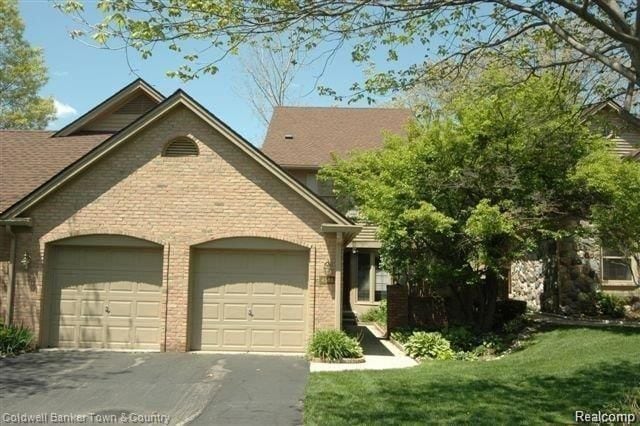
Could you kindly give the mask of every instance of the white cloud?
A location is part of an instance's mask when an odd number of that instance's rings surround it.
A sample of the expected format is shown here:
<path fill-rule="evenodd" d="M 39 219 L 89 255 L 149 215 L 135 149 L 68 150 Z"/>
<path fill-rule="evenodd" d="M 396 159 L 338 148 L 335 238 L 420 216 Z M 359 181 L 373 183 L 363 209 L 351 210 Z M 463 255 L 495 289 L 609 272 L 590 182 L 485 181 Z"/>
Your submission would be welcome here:
<path fill-rule="evenodd" d="M 78 113 L 76 109 L 69 105 L 54 99 L 54 104 L 56 111 L 56 118 L 61 119 L 77 115 Z"/>

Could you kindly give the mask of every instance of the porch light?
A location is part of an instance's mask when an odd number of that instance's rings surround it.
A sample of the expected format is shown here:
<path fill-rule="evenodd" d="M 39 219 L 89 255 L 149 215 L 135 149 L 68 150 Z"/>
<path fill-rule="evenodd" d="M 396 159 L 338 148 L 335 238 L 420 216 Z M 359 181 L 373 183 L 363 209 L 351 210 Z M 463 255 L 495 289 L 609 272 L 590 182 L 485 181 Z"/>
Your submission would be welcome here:
<path fill-rule="evenodd" d="M 28 251 L 25 251 L 20 261 L 20 263 L 26 271 L 27 270 L 28 270 L 32 260 Z"/>
<path fill-rule="evenodd" d="M 333 275 L 333 265 L 330 261 L 326 261 L 328 262 L 325 262 L 323 270 L 324 270 L 324 274 L 325 276 L 329 276 Z"/>

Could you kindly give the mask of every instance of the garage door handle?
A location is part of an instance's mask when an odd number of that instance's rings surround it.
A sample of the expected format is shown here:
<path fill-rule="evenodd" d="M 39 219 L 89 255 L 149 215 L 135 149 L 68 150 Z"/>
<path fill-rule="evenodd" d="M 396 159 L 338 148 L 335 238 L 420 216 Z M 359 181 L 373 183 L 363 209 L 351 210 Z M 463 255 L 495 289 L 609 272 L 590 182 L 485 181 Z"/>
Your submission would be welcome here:
<path fill-rule="evenodd" d="M 105 306 L 105 311 L 106 313 L 110 313 L 110 309 L 109 306 Z"/>
<path fill-rule="evenodd" d="M 254 316 L 251 308 L 249 308 L 248 310 L 248 314 L 251 318 L 252 317 Z"/>

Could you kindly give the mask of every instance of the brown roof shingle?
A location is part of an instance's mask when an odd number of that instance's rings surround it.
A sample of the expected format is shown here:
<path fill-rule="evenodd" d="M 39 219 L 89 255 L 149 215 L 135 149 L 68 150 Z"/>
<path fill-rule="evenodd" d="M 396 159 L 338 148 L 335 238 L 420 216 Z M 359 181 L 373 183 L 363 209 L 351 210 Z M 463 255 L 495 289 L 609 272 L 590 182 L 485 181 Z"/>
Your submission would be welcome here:
<path fill-rule="evenodd" d="M 50 137 L 56 132 L 52 131 L 26 131 L 0 130 L 0 214 L 34 190 L 112 135 L 111 133 L 86 134 L 62 137 Z"/>
<path fill-rule="evenodd" d="M 262 151 L 282 166 L 314 167 L 329 163 L 332 153 L 343 155 L 354 150 L 376 149 L 382 146 L 383 131 L 394 133 L 404 133 L 404 129 L 411 117 L 411 111 L 406 109 L 378 108 L 299 107 L 275 107 L 262 148 Z M 293 138 L 284 138 L 289 135 Z"/>

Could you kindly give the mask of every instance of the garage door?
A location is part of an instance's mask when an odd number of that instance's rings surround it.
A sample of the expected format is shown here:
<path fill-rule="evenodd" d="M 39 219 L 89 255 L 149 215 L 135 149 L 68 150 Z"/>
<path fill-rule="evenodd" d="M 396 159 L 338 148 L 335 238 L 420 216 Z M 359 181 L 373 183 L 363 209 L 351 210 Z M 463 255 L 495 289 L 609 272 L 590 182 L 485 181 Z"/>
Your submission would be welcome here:
<path fill-rule="evenodd" d="M 129 349 L 150 349 L 159 350 L 161 322 L 160 310 L 161 302 L 162 250 L 158 248 L 56 246 L 51 249 L 50 286 L 50 312 L 49 346 L 61 347 Z"/>
<path fill-rule="evenodd" d="M 198 350 L 264 351 L 300 352 L 304 351 L 306 307 L 305 298 L 307 286 L 308 266 L 308 252 L 294 252 L 247 250 L 196 250 L 194 254 L 191 329 L 191 349 Z"/>

